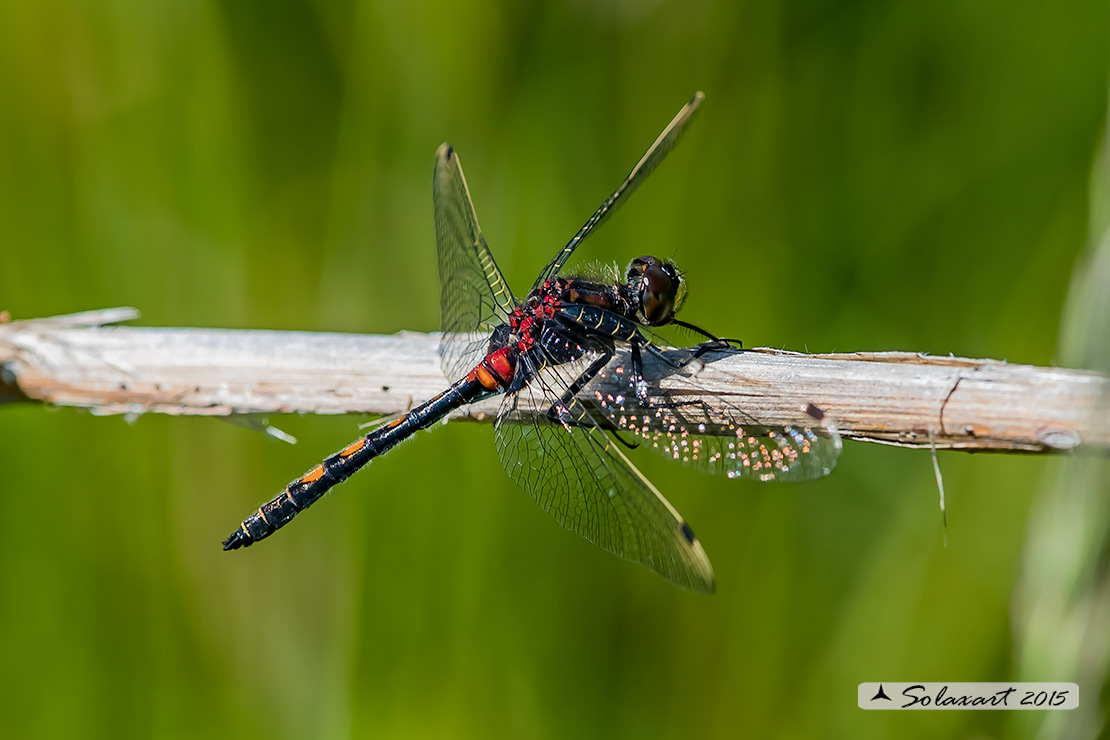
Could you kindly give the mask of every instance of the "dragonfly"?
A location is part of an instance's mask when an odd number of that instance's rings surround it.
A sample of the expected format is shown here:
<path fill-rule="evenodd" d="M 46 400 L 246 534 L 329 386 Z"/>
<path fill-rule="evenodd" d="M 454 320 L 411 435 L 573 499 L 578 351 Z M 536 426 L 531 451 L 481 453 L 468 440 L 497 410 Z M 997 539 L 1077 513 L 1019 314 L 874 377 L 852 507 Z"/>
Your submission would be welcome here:
<path fill-rule="evenodd" d="M 738 344 L 675 317 L 686 296 L 685 278 L 672 262 L 647 255 L 632 260 L 624 274 L 564 276 L 563 267 L 578 248 L 635 191 L 675 146 L 704 98 L 700 91 L 678 112 L 621 183 L 541 271 L 524 300 L 517 300 L 497 265 L 481 230 L 457 153 L 446 143 L 437 152 L 432 183 L 443 331 L 438 353 L 445 376 L 459 379 L 432 399 L 384 422 L 287 485 L 276 497 L 256 510 L 222 543 L 225 551 L 248 546 L 273 534 L 338 484 L 403 441 L 464 406 L 501 395 L 494 431 L 497 451 L 506 473 L 561 525 L 614 554 L 646 566 L 679 586 L 705 593 L 714 591 L 713 567 L 690 525 L 625 454 L 641 446 L 706 473 L 764 481 L 804 481 L 829 474 L 838 460 L 842 444 L 833 422 L 813 403 L 799 403 L 797 425 L 764 424 L 744 411 L 730 394 L 703 386 L 697 376 L 713 352 L 734 350 Z M 672 350 L 653 331 L 671 325 L 698 335 L 704 341 L 690 348 Z"/>

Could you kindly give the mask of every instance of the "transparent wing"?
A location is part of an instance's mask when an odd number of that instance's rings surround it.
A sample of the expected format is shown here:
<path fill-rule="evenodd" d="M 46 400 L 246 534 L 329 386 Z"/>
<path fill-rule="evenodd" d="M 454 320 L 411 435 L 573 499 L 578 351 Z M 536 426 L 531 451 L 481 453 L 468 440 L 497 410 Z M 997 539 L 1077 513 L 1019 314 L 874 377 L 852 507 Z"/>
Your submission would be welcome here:
<path fill-rule="evenodd" d="M 555 256 L 540 274 L 532 288 L 538 287 L 551 276 L 557 274 L 581 242 L 606 220 L 649 175 L 675 146 L 704 97 L 703 93 L 699 91 L 693 97 L 676 115 L 630 172 L 621 184 L 601 205 L 566 245 Z"/>
<path fill-rule="evenodd" d="M 596 383 L 588 387 L 582 397 L 623 434 L 667 458 L 708 473 L 764 481 L 806 481 L 827 475 L 834 469 L 843 446 L 834 424 L 814 404 L 801 401 L 788 403 L 773 412 L 777 421 L 791 416 L 790 423 L 766 424 L 739 406 L 745 401 L 740 395 L 711 390 L 699 382 L 698 375 L 705 365 L 690 349 L 643 354 L 644 372 L 649 408 L 638 403 L 631 384 L 632 374 L 627 352 L 622 353 L 598 374 Z"/>
<path fill-rule="evenodd" d="M 457 155 L 449 144 L 444 143 L 437 152 L 433 183 L 434 213 L 441 292 L 442 330 L 444 334 L 439 349 L 441 366 L 448 379 L 455 379 L 470 370 L 486 353 L 490 335 L 497 326 L 504 323 L 515 305 L 515 300 L 483 237 Z"/>
<path fill-rule="evenodd" d="M 657 489 L 631 464 L 613 440 L 576 401 L 558 409 L 562 424 L 531 416 L 532 421 L 509 422 L 521 397 L 528 395 L 537 408 L 547 408 L 556 403 L 564 390 L 596 355 L 589 355 L 581 361 L 547 368 L 518 393 L 505 398 L 496 428 L 496 438 L 500 459 L 508 475 L 535 499 L 540 507 L 568 529 L 618 556 L 643 564 L 674 583 L 698 592 L 709 593 L 714 589 L 712 566 L 690 527 Z"/>

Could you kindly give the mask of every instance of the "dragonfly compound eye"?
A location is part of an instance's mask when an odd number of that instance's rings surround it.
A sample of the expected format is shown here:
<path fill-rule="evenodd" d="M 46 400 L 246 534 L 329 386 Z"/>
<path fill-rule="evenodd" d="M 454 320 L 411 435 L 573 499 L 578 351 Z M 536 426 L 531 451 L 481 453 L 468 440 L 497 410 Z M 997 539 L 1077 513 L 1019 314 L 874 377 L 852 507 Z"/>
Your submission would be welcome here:
<path fill-rule="evenodd" d="M 628 281 L 639 301 L 639 308 L 645 323 L 651 325 L 659 325 L 667 322 L 672 318 L 679 290 L 682 286 L 682 282 L 672 264 L 663 262 L 656 257 L 645 256 L 633 260 L 628 269 Z"/>
<path fill-rule="evenodd" d="M 674 289 L 673 312 L 676 313 L 680 311 L 687 297 L 687 288 L 685 280 L 674 263 L 668 261 L 662 265 L 662 269 L 670 278 Z"/>

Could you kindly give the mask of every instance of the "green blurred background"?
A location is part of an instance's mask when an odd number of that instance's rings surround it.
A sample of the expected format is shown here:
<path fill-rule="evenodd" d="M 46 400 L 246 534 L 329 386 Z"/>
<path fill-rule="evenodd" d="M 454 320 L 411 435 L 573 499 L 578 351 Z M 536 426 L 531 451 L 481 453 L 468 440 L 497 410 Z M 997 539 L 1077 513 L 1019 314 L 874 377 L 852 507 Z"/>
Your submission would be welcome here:
<path fill-rule="evenodd" d="M 707 93 L 701 113 L 677 151 L 584 250 L 586 258 L 623 262 L 644 252 L 675 256 L 692 285 L 684 318 L 755 345 L 814 351 L 911 350 L 1054 364 L 1069 280 L 1088 239 L 1089 177 L 1107 111 L 1110 12 L 1106 2 L 704 3 L 567 0 L 542 6 L 508 2 L 0 2 L 0 307 L 20 319 L 124 304 L 141 308 L 145 325 L 391 333 L 436 330 L 439 320 L 431 202 L 432 155 L 445 138 L 460 151 L 484 230 L 508 280 L 521 289 L 591 212 L 694 90 Z M 830 479 L 792 487 L 714 480 L 643 454 L 634 458 L 695 527 L 716 567 L 718 594 L 694 596 L 561 530 L 502 474 L 488 426 L 453 425 L 396 449 L 265 546 L 226 555 L 218 544 L 244 514 L 357 433 L 355 417 L 275 418 L 302 441 L 296 448 L 213 419 L 146 416 L 134 422 L 27 405 L 0 409 L 0 457 L 5 480 L 0 532 L 0 735 L 12 738 L 235 737 L 1026 737 L 1037 723 L 998 712 L 865 713 L 855 706 L 856 683 L 875 680 L 993 681 L 1017 678 L 1020 643 L 1013 607 L 1034 500 L 1062 463 L 1032 456 L 940 454 L 949 500 L 946 549 L 929 454 L 850 442 Z M 1069 672 L 1025 680 L 1076 680 Z"/>

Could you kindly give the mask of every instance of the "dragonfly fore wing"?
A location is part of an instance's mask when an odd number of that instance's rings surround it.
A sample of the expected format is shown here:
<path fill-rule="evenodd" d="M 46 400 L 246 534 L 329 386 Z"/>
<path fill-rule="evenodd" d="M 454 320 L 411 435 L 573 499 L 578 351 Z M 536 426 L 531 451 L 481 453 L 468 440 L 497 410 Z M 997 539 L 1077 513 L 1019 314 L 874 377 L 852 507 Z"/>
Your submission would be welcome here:
<path fill-rule="evenodd" d="M 607 220 L 631 193 L 635 191 L 676 145 L 704 97 L 700 90 L 675 116 L 632 169 L 621 184 L 601 205 L 564 247 L 560 250 L 539 275 L 533 287 L 537 288 L 550 277 L 558 273 L 582 241 Z"/>
<path fill-rule="evenodd" d="M 563 423 L 533 417 L 517 422 L 509 421 L 519 396 L 531 394 L 530 400 L 537 408 L 560 395 L 550 387 L 567 387 L 566 376 L 550 385 L 539 376 L 518 393 L 507 397 L 495 431 L 499 456 L 507 474 L 535 499 L 541 508 L 567 528 L 612 553 L 644 565 L 678 585 L 707 594 L 714 590 L 712 566 L 691 528 L 654 486 L 631 464 L 607 431 L 603 431 L 579 403 L 558 410 Z M 543 372 L 567 373 L 564 365 Z"/>
<path fill-rule="evenodd" d="M 458 157 L 451 146 L 444 143 L 437 152 L 433 183 L 434 214 L 441 293 L 442 330 L 444 334 L 439 350 L 442 370 L 449 379 L 455 379 L 470 370 L 486 353 L 490 335 L 496 327 L 506 321 L 515 304 L 515 300 L 482 234 Z"/>

